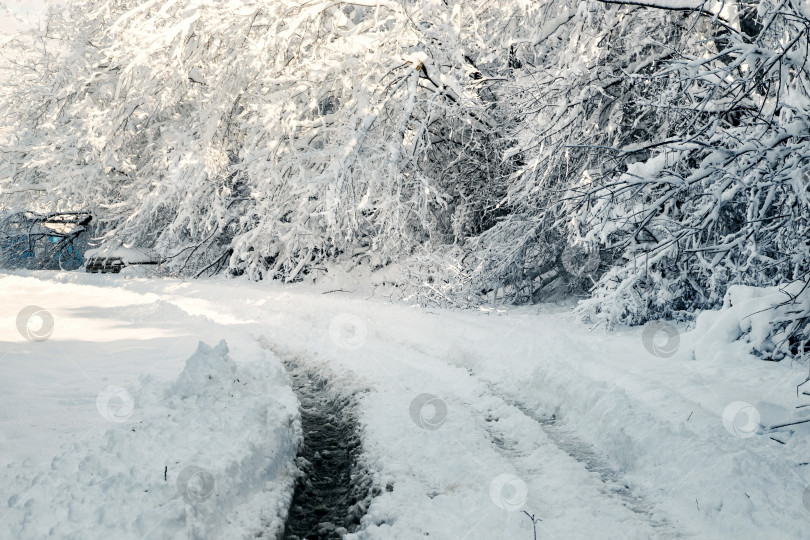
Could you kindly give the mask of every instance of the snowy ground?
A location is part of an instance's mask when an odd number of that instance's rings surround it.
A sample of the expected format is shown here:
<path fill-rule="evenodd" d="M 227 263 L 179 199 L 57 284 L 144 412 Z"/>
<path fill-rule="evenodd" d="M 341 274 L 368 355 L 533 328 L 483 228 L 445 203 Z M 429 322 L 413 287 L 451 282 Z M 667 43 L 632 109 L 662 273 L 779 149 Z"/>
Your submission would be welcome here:
<path fill-rule="evenodd" d="M 28 279 L 4 278 L 1 286 L 3 293 L 0 374 L 0 471 L 0 538 L 137 538 L 224 537 L 240 532 L 281 529 L 294 477 L 290 466 L 300 434 L 296 432 L 297 402 L 284 377 L 280 363 L 237 330 L 188 314 L 153 295 L 134 294 L 121 290 L 57 284 Z M 32 342 L 18 334 L 17 312 L 29 305 L 47 306 L 47 314 L 32 312 Z"/>
<path fill-rule="evenodd" d="M 228 538 L 280 531 L 293 486 L 292 460 L 301 435 L 295 398 L 280 363 L 290 362 L 321 373 L 355 400 L 363 441 L 362 461 L 377 487 L 357 538 L 532 539 L 532 523 L 524 511 L 537 517 L 537 538 L 810 538 L 810 438 L 804 424 L 769 430 L 762 427 L 800 421 L 810 399 L 795 392 L 808 373 L 799 366 L 759 361 L 730 346 L 694 356 L 696 333 L 664 330 L 652 341 L 642 328 L 608 333 L 576 323 L 568 306 L 545 306 L 489 313 L 424 310 L 341 292 L 324 294 L 311 287 L 220 280 L 187 282 L 62 273 L 0 276 L 0 355 L 0 537 L 153 538 L 199 537 Z M 31 304 L 44 309 L 22 333 L 17 328 L 18 313 Z M 224 338 L 231 352 L 197 347 L 200 340 L 213 347 Z"/>

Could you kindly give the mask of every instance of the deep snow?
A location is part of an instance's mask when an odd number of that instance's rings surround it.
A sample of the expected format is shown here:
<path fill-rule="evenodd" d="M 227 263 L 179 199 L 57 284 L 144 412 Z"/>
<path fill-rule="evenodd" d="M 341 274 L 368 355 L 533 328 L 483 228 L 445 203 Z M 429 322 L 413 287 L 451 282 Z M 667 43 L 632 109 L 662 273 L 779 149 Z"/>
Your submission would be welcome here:
<path fill-rule="evenodd" d="M 248 339 L 151 296 L 136 295 L 119 290 L 28 283 L 3 289 L 3 338 L 0 366 L 0 451 L 2 471 L 0 486 L 0 537 L 5 538 L 224 538 L 256 532 L 281 530 L 295 476 L 291 464 L 300 436 L 296 398 L 288 386 L 280 363 Z M 37 341 L 23 340 L 14 311 L 19 303 L 38 302 L 53 311 L 51 336 L 33 319 L 29 328 L 41 336 Z M 235 346 L 230 354 L 226 342 L 218 339 L 227 337 Z"/>
<path fill-rule="evenodd" d="M 537 517 L 537 538 L 806 538 L 810 536 L 808 424 L 770 430 L 762 427 L 800 420 L 810 399 L 795 390 L 807 377 L 806 367 L 758 360 L 735 344 L 706 353 L 706 328 L 634 328 L 610 333 L 577 323 L 567 306 L 544 306 L 486 313 L 426 310 L 345 293 L 322 294 L 316 287 L 220 280 L 186 282 L 61 273 L 26 273 L 0 277 L 3 301 L 0 330 L 4 357 L 0 362 L 0 445 L 4 468 L 0 485 L 0 536 L 38 537 L 49 531 L 75 531 L 76 537 L 103 536 L 120 524 L 121 536 L 234 538 L 267 527 L 267 536 L 283 521 L 292 488 L 290 465 L 301 432 L 295 401 L 280 362 L 292 360 L 325 377 L 353 398 L 363 437 L 361 463 L 373 479 L 375 494 L 355 538 L 532 538 L 532 524 L 524 511 Z M 224 337 L 230 349 L 228 357 L 203 348 L 204 364 L 218 374 L 221 386 L 183 389 L 184 365 L 202 340 L 214 347 Z M 136 407 L 124 423 L 104 419 L 96 404 L 98 391 L 113 384 L 131 392 Z M 28 305 L 40 306 L 53 317 L 53 334 L 40 341 L 24 340 L 16 325 L 17 314 Z M 182 466 L 195 465 L 209 471 L 216 481 L 211 491 L 202 475 L 193 492 L 210 493 L 200 507 L 185 499 L 175 485 Z M 738 319 L 738 314 L 723 313 L 706 319 Z M 241 391 L 227 373 L 254 389 Z M 169 482 L 163 482 L 163 463 L 169 463 Z M 154 451 L 155 440 L 173 459 Z"/>

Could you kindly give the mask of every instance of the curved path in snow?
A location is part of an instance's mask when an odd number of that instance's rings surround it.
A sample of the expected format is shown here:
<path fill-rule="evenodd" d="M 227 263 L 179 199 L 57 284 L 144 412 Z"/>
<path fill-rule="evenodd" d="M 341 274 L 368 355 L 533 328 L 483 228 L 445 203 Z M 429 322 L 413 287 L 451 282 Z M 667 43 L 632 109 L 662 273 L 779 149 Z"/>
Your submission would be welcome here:
<path fill-rule="evenodd" d="M 57 279 L 89 287 L 122 287 L 137 294 L 152 294 L 186 312 L 259 341 L 282 361 L 293 358 L 307 372 L 320 373 L 356 403 L 356 418 L 363 435 L 360 463 L 370 476 L 375 493 L 353 538 L 525 539 L 538 538 L 582 539 L 619 538 L 805 538 L 810 536 L 810 513 L 801 500 L 810 479 L 807 469 L 808 438 L 798 433 L 782 446 L 763 433 L 747 438 L 736 437 L 724 428 L 721 415 L 730 403 L 741 401 L 791 407 L 790 390 L 804 375 L 787 365 L 742 362 L 733 358 L 709 365 L 692 360 L 688 334 L 683 334 L 680 353 L 664 361 L 647 353 L 639 329 L 608 333 L 590 329 L 574 321 L 566 307 L 518 308 L 505 315 L 423 310 L 340 294 L 322 295 L 312 289 L 221 280 L 192 282 L 132 280 L 62 273 Z"/>

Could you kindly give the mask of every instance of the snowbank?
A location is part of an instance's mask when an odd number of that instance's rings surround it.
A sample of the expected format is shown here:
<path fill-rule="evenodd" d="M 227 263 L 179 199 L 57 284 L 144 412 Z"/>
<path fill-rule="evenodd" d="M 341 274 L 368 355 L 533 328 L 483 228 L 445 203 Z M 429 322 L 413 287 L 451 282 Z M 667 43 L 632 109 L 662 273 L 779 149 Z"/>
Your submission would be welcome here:
<path fill-rule="evenodd" d="M 777 287 L 754 287 L 735 285 L 729 287 L 721 310 L 709 310 L 702 312 L 696 321 L 694 355 L 698 361 L 711 361 L 719 354 L 753 354 L 778 361 L 791 353 L 789 336 L 798 322 L 797 313 L 810 313 L 810 289 L 799 281 L 790 284 Z"/>
<path fill-rule="evenodd" d="M 230 359 L 225 341 L 212 348 L 201 342 L 176 381 L 161 384 L 153 376 L 143 376 L 136 391 L 110 385 L 99 394 L 96 403 L 99 412 L 112 426 L 101 439 L 83 441 L 52 461 L 49 473 L 29 478 L 16 478 L 20 489 L 8 501 L 3 527 L 12 538 L 40 538 L 49 536 L 63 538 L 205 538 L 243 536 L 252 531 L 279 532 L 291 499 L 294 477 L 292 462 L 301 436 L 296 399 L 283 376 L 280 364 L 273 357 L 252 365 L 238 366 Z"/>

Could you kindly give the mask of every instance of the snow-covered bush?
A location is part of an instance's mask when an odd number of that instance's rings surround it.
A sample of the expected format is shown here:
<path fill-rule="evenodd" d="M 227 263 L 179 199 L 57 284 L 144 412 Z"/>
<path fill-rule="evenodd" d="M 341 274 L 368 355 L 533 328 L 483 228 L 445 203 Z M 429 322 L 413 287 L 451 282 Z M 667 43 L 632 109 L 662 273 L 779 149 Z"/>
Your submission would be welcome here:
<path fill-rule="evenodd" d="M 731 284 L 766 286 L 796 281 L 802 289 L 807 283 L 810 270 L 810 76 L 808 62 L 810 18 L 804 4 L 759 2 L 757 12 L 725 13 L 699 18 L 702 24 L 711 28 L 700 36 L 714 35 L 705 45 L 676 50 L 666 67 L 646 79 L 671 81 L 656 105 L 671 119 L 672 128 L 642 143 L 648 157 L 631 164 L 640 145 L 619 146 L 616 153 L 624 168 L 620 174 L 582 181 L 571 208 L 588 239 L 599 243 L 616 256 L 581 309 L 586 316 L 612 323 L 640 323 L 652 318 L 671 316 L 674 310 L 717 307 Z M 794 312 L 786 323 L 793 331 L 785 337 L 796 351 L 799 343 L 808 338 L 808 311 Z"/>
<path fill-rule="evenodd" d="M 806 353 L 810 351 L 798 346 L 798 337 L 806 345 L 808 340 L 806 319 L 810 308 L 810 288 L 798 281 L 778 287 L 754 287 L 735 285 L 729 287 L 720 310 L 706 310 L 697 318 L 696 329 L 695 358 L 700 361 L 712 361 L 715 355 L 725 353 L 741 354 L 752 353 L 769 360 L 780 360 L 788 356 Z"/>

